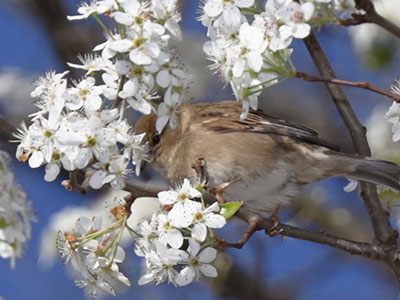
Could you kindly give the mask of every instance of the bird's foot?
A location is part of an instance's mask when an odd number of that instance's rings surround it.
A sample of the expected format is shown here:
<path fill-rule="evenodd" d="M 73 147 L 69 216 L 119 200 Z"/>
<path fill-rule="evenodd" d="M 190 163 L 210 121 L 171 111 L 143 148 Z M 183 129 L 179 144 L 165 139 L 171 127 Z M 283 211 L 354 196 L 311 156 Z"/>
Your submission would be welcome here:
<path fill-rule="evenodd" d="M 273 221 L 273 225 L 272 226 L 267 233 L 270 237 L 273 237 L 280 234 L 282 231 L 282 229 L 279 229 L 277 228 L 280 223 L 279 213 L 281 208 L 281 205 L 278 205 L 272 214 L 269 219 Z"/>
<path fill-rule="evenodd" d="M 191 167 L 195 170 L 200 180 L 200 182 L 204 182 L 202 181 L 208 182 L 208 180 L 205 174 L 205 170 L 206 162 L 204 158 L 197 158 L 195 162 L 193 163 Z"/>
<path fill-rule="evenodd" d="M 226 200 L 223 198 L 222 193 L 223 191 L 231 185 L 239 180 L 239 178 L 237 177 L 227 182 L 223 183 L 219 185 L 215 188 L 211 190 L 210 191 L 211 194 L 215 195 L 216 198 L 219 203 L 226 203 Z"/>

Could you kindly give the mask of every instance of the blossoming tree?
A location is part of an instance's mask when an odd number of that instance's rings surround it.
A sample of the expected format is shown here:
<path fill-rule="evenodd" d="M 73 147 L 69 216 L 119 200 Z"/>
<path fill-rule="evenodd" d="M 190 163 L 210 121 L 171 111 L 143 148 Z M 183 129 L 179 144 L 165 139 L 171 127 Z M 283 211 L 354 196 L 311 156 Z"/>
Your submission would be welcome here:
<path fill-rule="evenodd" d="M 179 23 L 181 19 L 177 0 L 93 0 L 80 4 L 77 15 L 67 17 L 70 21 L 94 18 L 105 31 L 105 41 L 93 47 L 93 52 L 79 57 L 81 64 L 68 63 L 71 68 L 85 70 L 82 79 L 68 79 L 69 71 L 58 73 L 50 71 L 38 79 L 31 95 L 36 101 L 37 111 L 33 114 L 29 125 L 21 124 L 15 134 L 18 144 L 16 155 L 18 160 L 28 163 L 31 168 L 45 167 L 44 181 L 54 181 L 63 169 L 69 172 L 69 179 L 62 181 L 65 188 L 83 193 L 109 185 L 114 189 L 128 191 L 127 197 L 116 199 L 112 205 L 103 209 L 109 212 L 106 218 L 98 216 L 82 216 L 77 219 L 74 232 L 58 232 L 56 246 L 64 263 L 71 264 L 77 273 L 76 286 L 84 288 L 86 294 L 95 299 L 100 291 L 115 295 L 116 281 L 130 286 L 130 279 L 118 269 L 125 259 L 125 251 L 120 244 L 123 233 L 127 232 L 135 243 L 134 252 L 145 260 L 145 269 L 137 284 L 142 285 L 152 282 L 184 286 L 203 277 L 218 277 L 218 271 L 212 264 L 222 246 L 233 246 L 216 238 L 214 230 L 223 227 L 233 214 L 249 223 L 253 216 L 240 207 L 241 203 L 209 204 L 204 201 L 204 194 L 207 190 L 206 179 L 199 174 L 199 180 L 191 183 L 187 178 L 179 185 L 163 191 L 148 191 L 127 181 L 128 175 L 134 172 L 139 177 L 142 163 L 148 158 L 147 144 L 142 143 L 143 134 L 136 134 L 125 117 L 135 110 L 143 114 L 157 113 L 156 129 L 161 133 L 166 126 L 176 128 L 179 105 L 190 97 L 189 85 L 191 78 L 188 70 L 170 44 L 171 39 L 182 40 Z M 328 24 L 351 25 L 367 22 L 375 23 L 399 37 L 400 29 L 378 16 L 370 0 L 228 0 L 206 0 L 200 4 L 199 21 L 206 27 L 208 40 L 203 45 L 204 53 L 211 62 L 210 68 L 231 87 L 234 96 L 242 105 L 241 119 L 245 119 L 250 109 L 257 110 L 259 97 L 266 88 L 292 78 L 327 83 L 328 90 L 352 136 L 356 152 L 361 155 L 370 155 L 363 128 L 354 114 L 339 85 L 345 85 L 367 89 L 393 99 L 393 104 L 386 114 L 388 122 L 393 123 L 393 141 L 399 141 L 400 83 L 396 82 L 389 92 L 366 82 L 353 82 L 335 78 L 332 70 L 312 31 Z M 271 233 L 303 239 L 337 248 L 351 253 L 385 262 L 400 282 L 399 251 L 396 232 L 379 200 L 374 185 L 361 183 L 362 196 L 369 213 L 375 236 L 371 243 L 348 240 L 333 235 L 310 231 L 264 219 L 256 227 Z M 19 186 L 15 184 L 9 166 L 7 154 L 0 152 L 0 255 L 4 258 L 11 258 L 12 266 L 21 254 L 21 248 L 30 236 L 30 220 L 34 219 L 31 204 Z M 291 59 L 292 43 L 296 39 L 303 39 L 322 77 L 297 71 Z M 154 209 L 150 216 L 146 216 L 132 204 L 138 201 L 153 203 Z M 3 120 L 2 126 L 10 125 Z M 153 198 L 138 198 L 145 195 Z"/>

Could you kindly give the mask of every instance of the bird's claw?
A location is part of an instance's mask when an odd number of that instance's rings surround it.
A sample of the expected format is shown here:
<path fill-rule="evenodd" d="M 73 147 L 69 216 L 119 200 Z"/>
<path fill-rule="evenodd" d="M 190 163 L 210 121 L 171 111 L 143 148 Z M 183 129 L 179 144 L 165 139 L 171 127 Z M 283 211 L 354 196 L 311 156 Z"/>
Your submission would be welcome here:
<path fill-rule="evenodd" d="M 273 225 L 272 226 L 266 233 L 271 237 L 273 237 L 280 234 L 283 230 L 282 228 L 278 229 L 277 228 L 280 223 L 279 212 L 281 208 L 281 205 L 278 205 L 272 214 L 269 219 L 273 221 Z"/>
<path fill-rule="evenodd" d="M 210 189 L 210 193 L 215 195 L 216 198 L 219 203 L 226 203 L 226 200 L 223 198 L 222 193 L 223 191 L 231 185 L 239 180 L 239 178 L 237 177 L 227 182 L 223 183 L 219 185 L 215 188 L 211 190 Z"/>
<path fill-rule="evenodd" d="M 200 181 L 204 181 L 208 182 L 208 180 L 205 174 L 205 169 L 206 163 L 205 159 L 200 157 L 201 158 L 197 158 L 195 162 L 193 163 L 191 167 L 196 171 L 197 175 L 200 179 Z"/>

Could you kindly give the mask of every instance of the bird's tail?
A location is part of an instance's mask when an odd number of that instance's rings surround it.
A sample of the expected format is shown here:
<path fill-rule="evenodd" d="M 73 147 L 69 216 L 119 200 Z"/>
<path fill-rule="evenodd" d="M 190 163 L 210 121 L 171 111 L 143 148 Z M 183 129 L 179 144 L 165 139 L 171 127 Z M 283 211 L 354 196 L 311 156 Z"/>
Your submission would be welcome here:
<path fill-rule="evenodd" d="M 341 175 L 348 178 L 356 180 L 365 181 L 385 186 L 391 188 L 395 190 L 400 191 L 400 167 L 395 163 L 382 160 L 377 160 L 370 158 L 347 154 L 338 153 L 332 151 L 331 154 L 337 157 L 338 161 L 345 167 L 351 167 L 351 171 L 346 174 Z"/>

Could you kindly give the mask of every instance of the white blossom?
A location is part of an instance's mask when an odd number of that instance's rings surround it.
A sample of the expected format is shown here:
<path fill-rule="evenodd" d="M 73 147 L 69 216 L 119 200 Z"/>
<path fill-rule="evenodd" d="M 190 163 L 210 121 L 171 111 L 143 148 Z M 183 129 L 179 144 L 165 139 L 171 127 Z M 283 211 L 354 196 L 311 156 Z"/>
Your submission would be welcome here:
<path fill-rule="evenodd" d="M 24 246 L 31 236 L 31 226 L 30 222 L 36 220 L 31 202 L 26 199 L 26 195 L 22 189 L 14 180 L 14 175 L 10 169 L 9 163 L 10 157 L 4 152 L 0 150 L 0 236 L 0 257 L 5 258 L 10 258 L 10 264 L 13 269 L 16 263 L 16 258 L 22 256 Z"/>
<path fill-rule="evenodd" d="M 189 254 L 187 262 L 184 263 L 188 265 L 182 269 L 179 274 L 176 281 L 179 286 L 184 286 L 189 284 L 195 280 L 199 280 L 202 276 L 211 277 L 217 277 L 217 271 L 214 266 L 210 265 L 211 262 L 215 260 L 217 254 L 217 250 L 213 248 L 208 247 L 200 251 L 200 244 L 193 239 L 189 239 L 188 255 Z"/>

